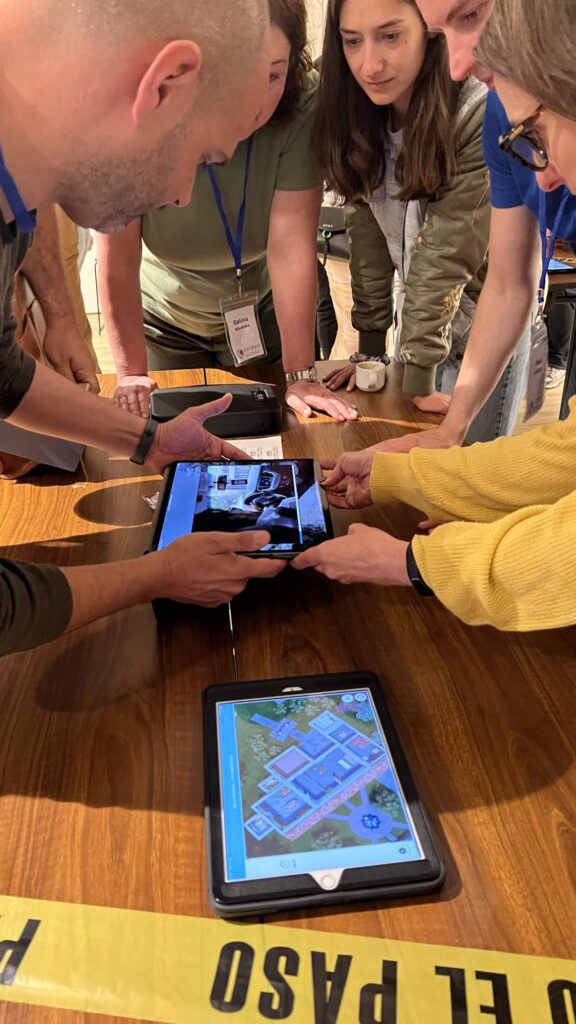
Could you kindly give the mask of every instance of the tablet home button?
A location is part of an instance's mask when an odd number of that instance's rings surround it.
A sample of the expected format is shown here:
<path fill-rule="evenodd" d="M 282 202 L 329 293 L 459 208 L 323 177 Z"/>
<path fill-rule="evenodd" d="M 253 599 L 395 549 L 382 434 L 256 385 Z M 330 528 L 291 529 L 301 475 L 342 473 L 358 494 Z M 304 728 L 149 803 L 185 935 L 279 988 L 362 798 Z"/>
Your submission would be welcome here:
<path fill-rule="evenodd" d="M 309 872 L 319 886 L 323 889 L 328 891 L 332 891 L 337 888 L 341 880 L 343 870 L 339 869 L 336 869 L 330 872 L 323 871 L 315 872 Z"/>

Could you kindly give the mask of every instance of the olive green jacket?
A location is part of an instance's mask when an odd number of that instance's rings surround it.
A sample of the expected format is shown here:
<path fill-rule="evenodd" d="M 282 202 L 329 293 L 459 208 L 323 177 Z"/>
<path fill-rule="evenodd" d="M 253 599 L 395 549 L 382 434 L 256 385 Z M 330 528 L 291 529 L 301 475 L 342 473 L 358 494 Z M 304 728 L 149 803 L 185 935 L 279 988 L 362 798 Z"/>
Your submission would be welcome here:
<path fill-rule="evenodd" d="M 463 349 L 485 276 L 491 207 L 488 172 L 483 157 L 482 134 L 486 92 L 481 84 L 472 79 L 464 86 L 457 130 L 457 172 L 453 181 L 429 201 L 412 200 L 406 204 L 401 266 L 394 266 L 386 237 L 373 212 L 375 198 L 346 207 L 346 218 L 350 244 L 353 301 L 352 322 L 360 334 L 360 350 L 372 355 L 384 352 L 386 333 L 393 323 L 397 329 L 396 356 L 405 367 L 403 390 L 410 394 L 426 395 L 435 390 L 436 370 L 457 342 Z"/>

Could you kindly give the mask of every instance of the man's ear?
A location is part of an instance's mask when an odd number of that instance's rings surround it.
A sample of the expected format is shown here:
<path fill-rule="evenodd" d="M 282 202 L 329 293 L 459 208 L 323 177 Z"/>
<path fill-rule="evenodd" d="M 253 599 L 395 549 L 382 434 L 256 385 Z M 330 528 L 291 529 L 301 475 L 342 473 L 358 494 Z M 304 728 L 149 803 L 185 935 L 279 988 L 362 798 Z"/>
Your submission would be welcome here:
<path fill-rule="evenodd" d="M 202 54 L 198 45 L 192 41 L 172 41 L 160 51 L 147 69 L 140 81 L 132 110 L 132 114 L 135 124 L 140 125 L 152 115 L 168 105 L 182 106 L 182 112 L 190 106 L 190 98 L 194 92 L 202 65 Z"/>

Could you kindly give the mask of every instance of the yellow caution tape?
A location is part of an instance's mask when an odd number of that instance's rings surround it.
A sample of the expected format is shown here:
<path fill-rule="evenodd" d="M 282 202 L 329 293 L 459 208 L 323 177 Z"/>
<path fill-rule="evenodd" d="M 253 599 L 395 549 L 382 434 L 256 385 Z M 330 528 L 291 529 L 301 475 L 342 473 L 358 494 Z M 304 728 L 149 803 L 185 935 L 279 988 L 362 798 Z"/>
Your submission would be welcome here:
<path fill-rule="evenodd" d="M 257 925 L 4 897 L 0 899 L 0 1000 L 112 1015 L 167 1024 L 222 1024 L 227 1020 L 245 1024 L 287 1020 L 296 1024 L 576 1024 L 576 961 L 544 958 L 350 936 L 271 925 Z"/>

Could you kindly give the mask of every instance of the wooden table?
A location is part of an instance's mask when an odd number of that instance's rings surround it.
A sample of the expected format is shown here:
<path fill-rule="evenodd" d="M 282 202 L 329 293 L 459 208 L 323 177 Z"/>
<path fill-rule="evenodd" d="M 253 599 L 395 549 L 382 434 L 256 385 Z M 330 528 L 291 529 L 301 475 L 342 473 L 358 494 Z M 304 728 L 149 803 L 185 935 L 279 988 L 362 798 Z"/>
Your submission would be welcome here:
<path fill-rule="evenodd" d="M 290 927 L 569 958 L 576 950 L 576 629 L 507 636 L 490 628 L 468 629 L 434 600 L 423 600 L 410 590 L 336 586 L 312 572 L 304 576 L 287 569 L 274 584 L 255 586 L 233 604 L 240 680 L 368 668 L 379 675 L 448 865 L 448 880 L 441 894 L 424 900 L 286 915 Z M 0 894 L 209 917 L 203 850 L 200 694 L 205 686 L 235 678 L 227 610 L 192 610 L 186 619 L 158 629 L 149 606 L 104 620 L 33 653 L 5 658 L 0 667 Z M 134 556 L 145 548 L 151 514 L 142 497 L 158 490 L 158 480 L 126 461 L 89 451 L 85 460 L 87 479 L 46 472 L 21 483 L 1 483 L 3 555 L 66 565 Z M 360 423 L 339 426 L 321 417 L 303 423 L 290 413 L 284 443 L 285 456 L 336 456 L 344 448 L 359 448 L 429 421 L 402 398 L 393 367 L 385 393 L 356 397 L 365 416 Z M 0 1019 L 13 1024 L 110 1024 L 110 1018 L 3 1004 Z M 401 507 L 340 516 L 340 529 L 355 518 L 410 537 L 418 518 L 413 511 Z M 158 374 L 163 384 L 200 382 L 200 371 Z M 261 380 L 278 379 L 275 368 L 252 374 Z M 228 378 L 208 370 L 209 383 Z M 112 378 L 103 378 L 105 392 L 111 393 Z"/>

